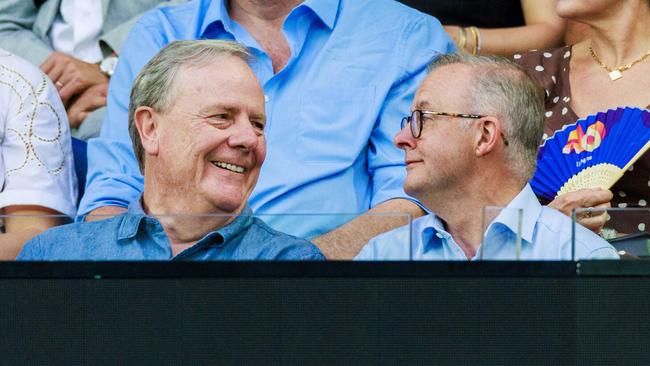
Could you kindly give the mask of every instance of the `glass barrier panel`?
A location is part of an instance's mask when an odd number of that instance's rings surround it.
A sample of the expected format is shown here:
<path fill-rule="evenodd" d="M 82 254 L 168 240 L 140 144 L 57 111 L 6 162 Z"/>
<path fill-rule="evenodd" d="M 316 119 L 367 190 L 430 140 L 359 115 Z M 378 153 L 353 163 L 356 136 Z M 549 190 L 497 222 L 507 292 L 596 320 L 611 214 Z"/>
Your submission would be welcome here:
<path fill-rule="evenodd" d="M 572 247 L 576 260 L 597 259 L 614 259 L 617 254 L 622 259 L 650 259 L 650 208 L 618 208 L 580 208 L 573 211 Z"/>
<path fill-rule="evenodd" d="M 31 215 L 16 214 L 12 215 L 0 215 L 0 261 L 14 260 L 26 242 L 43 231 L 50 227 L 67 224 L 72 222 L 71 218 L 65 215 Z"/>
<path fill-rule="evenodd" d="M 483 208 L 482 220 L 481 245 L 476 254 L 474 260 L 508 260 L 517 261 L 522 260 L 522 239 L 523 209 L 517 208 L 497 206 L 487 206 Z"/>
<path fill-rule="evenodd" d="M 323 214 L 256 214 L 255 216 L 267 223 L 275 229 L 297 236 L 302 236 L 307 232 L 307 237 L 320 247 L 328 259 L 343 260 L 410 260 L 412 255 L 411 240 L 411 225 L 412 219 L 409 214 L 401 213 Z M 324 227 L 334 227 L 334 233 L 329 233 L 322 229 Z M 376 235 L 366 234 L 364 232 L 377 231 Z M 348 227 L 353 224 L 355 228 Z"/>
<path fill-rule="evenodd" d="M 75 222 L 70 218 L 62 215 L 24 216 L 5 215 L 0 217 L 4 224 L 0 239 L 0 257 L 3 253 L 3 247 L 21 253 L 18 258 L 22 260 L 280 260 L 322 260 L 326 258 L 350 260 L 357 256 L 361 259 L 374 260 L 408 260 L 411 256 L 411 215 L 401 213 L 363 214 L 290 214 L 194 215 L 186 214 L 164 215 L 147 215 L 140 213 L 125 213 L 117 216 L 88 216 Z M 42 227 L 51 227 L 46 230 L 31 230 L 35 223 L 40 223 Z M 318 230 L 325 225 L 334 228 L 334 233 Z M 6 259 L 11 259 L 11 251 L 7 249 Z"/>

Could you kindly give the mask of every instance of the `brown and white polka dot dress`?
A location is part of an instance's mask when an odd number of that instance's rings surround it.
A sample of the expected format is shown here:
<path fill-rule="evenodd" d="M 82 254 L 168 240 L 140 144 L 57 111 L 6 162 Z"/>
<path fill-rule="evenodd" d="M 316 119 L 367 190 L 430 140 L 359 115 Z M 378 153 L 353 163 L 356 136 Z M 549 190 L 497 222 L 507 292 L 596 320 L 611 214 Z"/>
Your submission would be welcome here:
<path fill-rule="evenodd" d="M 571 93 L 569 74 L 570 70 L 571 46 L 567 46 L 556 49 L 539 51 L 532 51 L 522 54 L 514 54 L 514 60 L 527 70 L 544 87 L 546 95 L 545 110 L 545 131 L 544 138 L 552 136 L 555 131 L 561 129 L 564 125 L 576 122 L 579 118 L 572 109 L 570 105 Z M 650 195 L 650 151 L 645 153 L 611 189 L 614 195 L 612 202 L 612 207 L 647 207 Z M 611 213 L 611 219 L 606 226 L 617 230 L 622 233 L 632 233 L 650 230 L 650 214 L 646 213 L 619 215 Z M 619 106 L 610 106 L 614 108 Z"/>

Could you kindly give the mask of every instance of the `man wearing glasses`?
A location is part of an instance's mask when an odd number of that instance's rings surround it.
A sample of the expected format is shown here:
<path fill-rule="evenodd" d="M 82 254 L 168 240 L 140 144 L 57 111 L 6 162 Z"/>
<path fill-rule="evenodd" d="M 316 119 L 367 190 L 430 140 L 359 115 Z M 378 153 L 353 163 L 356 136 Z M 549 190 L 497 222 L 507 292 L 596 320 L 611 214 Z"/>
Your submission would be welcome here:
<path fill-rule="evenodd" d="M 580 226 L 576 227 L 575 251 L 571 242 L 572 221 L 557 210 L 540 205 L 528 182 L 534 173 L 537 149 L 543 133 L 543 92 L 523 70 L 506 60 L 489 56 L 445 55 L 430 64 L 430 72 L 416 93 L 410 116 L 403 119 L 401 131 L 395 136 L 394 144 L 405 151 L 407 175 L 404 190 L 435 213 L 414 220 L 412 225 L 396 229 L 372 239 L 355 259 L 416 260 L 468 260 L 491 259 L 566 260 L 592 258 L 618 258 L 614 248 L 594 233 Z M 491 225 L 483 225 L 483 211 L 486 206 L 506 207 L 492 216 L 486 214 Z"/>

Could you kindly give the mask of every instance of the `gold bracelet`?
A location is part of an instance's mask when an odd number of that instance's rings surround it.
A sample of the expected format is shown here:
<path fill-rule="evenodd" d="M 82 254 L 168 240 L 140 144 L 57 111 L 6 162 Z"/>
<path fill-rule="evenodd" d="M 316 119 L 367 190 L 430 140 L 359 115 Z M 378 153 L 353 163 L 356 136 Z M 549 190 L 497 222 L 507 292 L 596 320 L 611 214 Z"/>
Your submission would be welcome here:
<path fill-rule="evenodd" d="M 459 38 L 458 47 L 460 52 L 461 52 L 465 51 L 466 41 L 466 29 L 463 27 L 459 27 Z"/>
<path fill-rule="evenodd" d="M 472 27 L 475 29 L 477 37 L 476 49 L 477 49 L 476 53 L 477 55 L 480 54 L 481 48 L 481 35 L 479 29 L 476 27 Z"/>
<path fill-rule="evenodd" d="M 472 49 L 472 55 L 476 55 L 478 51 L 478 44 L 479 40 L 478 29 L 474 26 L 469 27 L 470 32 L 471 31 L 473 38 L 474 41 Z"/>

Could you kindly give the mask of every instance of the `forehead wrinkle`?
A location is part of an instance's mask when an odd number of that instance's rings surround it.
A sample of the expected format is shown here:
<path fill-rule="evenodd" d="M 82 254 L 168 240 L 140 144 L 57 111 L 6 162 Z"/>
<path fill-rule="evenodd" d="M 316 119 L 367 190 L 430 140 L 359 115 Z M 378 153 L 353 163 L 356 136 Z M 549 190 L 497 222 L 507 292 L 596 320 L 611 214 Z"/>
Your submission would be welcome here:
<path fill-rule="evenodd" d="M 447 97 L 437 95 L 438 90 L 429 89 L 424 93 L 419 94 L 417 100 L 415 100 L 415 109 L 421 110 L 436 111 L 443 111 L 440 108 L 444 109 L 449 102 L 444 100 Z"/>
<path fill-rule="evenodd" d="M 428 76 L 424 83 L 431 83 L 425 88 L 421 90 L 424 92 L 419 94 L 415 106 L 416 109 L 425 109 L 439 112 L 466 113 L 472 106 L 473 94 L 472 89 L 469 85 L 474 78 L 474 68 L 470 66 L 462 64 L 449 64 L 433 70 Z M 463 69 L 463 73 L 453 72 L 454 68 L 459 68 Z M 455 75 L 464 75 L 459 77 Z M 443 108 L 438 110 L 435 108 Z M 453 110 L 445 110 L 450 108 Z"/>

